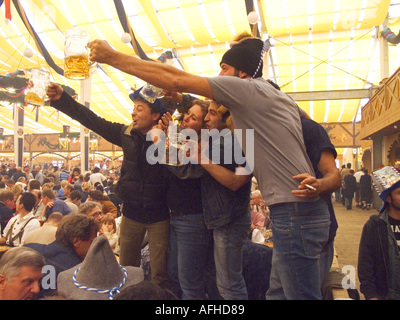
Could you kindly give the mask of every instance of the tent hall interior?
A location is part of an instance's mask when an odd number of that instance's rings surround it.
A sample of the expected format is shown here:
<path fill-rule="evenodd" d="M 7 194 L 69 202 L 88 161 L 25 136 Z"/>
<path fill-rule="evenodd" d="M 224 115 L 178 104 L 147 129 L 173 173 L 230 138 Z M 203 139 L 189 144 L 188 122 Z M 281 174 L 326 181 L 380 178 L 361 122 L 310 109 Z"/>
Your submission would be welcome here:
<path fill-rule="evenodd" d="M 236 35 L 246 32 L 263 40 L 268 49 L 264 56 L 263 77 L 277 83 L 282 91 L 290 95 L 307 114 L 326 129 L 338 153 L 337 167 L 350 163 L 355 170 L 364 167 L 372 171 L 383 165 L 397 166 L 400 162 L 399 125 L 399 90 L 400 40 L 396 36 L 400 29 L 400 0 L 351 0 L 347 1 L 285 0 L 278 2 L 270 0 L 160 0 L 78 1 L 48 0 L 36 1 L 20 0 L 16 1 L 2 0 L 0 9 L 0 163 L 33 164 L 50 163 L 71 167 L 80 163 L 85 171 L 97 163 L 118 166 L 121 161 L 121 150 L 84 128 L 78 123 L 45 103 L 41 107 L 24 102 L 29 77 L 36 68 L 50 73 L 50 80 L 63 86 L 79 101 L 88 104 L 95 113 L 109 121 L 130 124 L 133 104 L 129 97 L 132 90 L 142 87 L 144 82 L 107 65 L 99 64 L 91 70 L 90 78 L 85 80 L 71 80 L 64 76 L 65 62 L 65 35 L 70 28 L 85 29 L 91 39 L 105 39 L 117 50 L 140 58 L 169 64 L 193 74 L 209 77 L 219 75 L 221 57 Z"/>
<path fill-rule="evenodd" d="M 35 166 L 57 166 L 67 170 L 77 167 L 88 174 L 96 166 L 107 170 L 120 168 L 123 160 L 122 148 L 113 144 L 51 106 L 44 94 L 40 102 L 34 102 L 29 97 L 35 75 L 46 76 L 48 81 L 59 84 L 68 94 L 102 118 L 112 122 L 128 125 L 132 122 L 133 103 L 129 95 L 147 84 L 142 80 L 105 64 L 85 64 L 87 75 L 81 79 L 69 75 L 70 35 L 77 34 L 87 42 L 97 39 L 105 40 L 116 50 L 140 59 L 168 65 L 201 77 L 215 77 L 219 75 L 221 59 L 236 37 L 245 33 L 264 41 L 263 78 L 274 82 L 312 119 L 324 128 L 337 152 L 336 165 L 338 169 L 349 164 L 356 172 L 365 167 L 370 173 L 384 166 L 391 166 L 400 170 L 400 0 L 172 0 L 0 0 L 0 165 Z M 356 273 L 360 236 L 364 223 L 383 205 L 377 192 L 373 192 L 373 203 L 370 212 L 354 206 L 350 214 L 341 202 L 331 198 L 340 227 L 335 238 L 335 257 L 331 270 L 343 272 L 343 267 L 350 266 L 358 289 L 359 283 Z M 335 299 L 349 299 L 348 291 L 344 290 L 342 281 L 332 292 Z"/>

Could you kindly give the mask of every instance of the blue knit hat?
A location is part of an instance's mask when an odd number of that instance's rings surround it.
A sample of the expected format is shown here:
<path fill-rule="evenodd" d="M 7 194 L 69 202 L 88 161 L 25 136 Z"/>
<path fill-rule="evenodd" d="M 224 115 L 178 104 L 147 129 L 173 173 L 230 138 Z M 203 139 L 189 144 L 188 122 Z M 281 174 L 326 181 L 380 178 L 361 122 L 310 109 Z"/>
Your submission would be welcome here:
<path fill-rule="evenodd" d="M 170 111 L 164 107 L 160 99 L 151 99 L 151 100 L 145 97 L 141 94 L 142 87 L 130 94 L 129 96 L 132 101 L 139 100 L 145 101 L 147 103 L 153 107 L 158 111 L 156 112 L 160 112 L 161 116 L 167 112 L 168 111 Z"/>

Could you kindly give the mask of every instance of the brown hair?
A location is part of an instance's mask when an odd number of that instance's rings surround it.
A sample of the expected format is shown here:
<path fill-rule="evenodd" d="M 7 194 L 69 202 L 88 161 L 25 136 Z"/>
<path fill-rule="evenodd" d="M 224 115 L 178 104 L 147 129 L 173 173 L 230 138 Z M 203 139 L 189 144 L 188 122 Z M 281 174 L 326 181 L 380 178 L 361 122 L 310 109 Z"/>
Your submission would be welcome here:
<path fill-rule="evenodd" d="M 208 112 L 208 108 L 210 103 L 210 101 L 206 100 L 196 99 L 192 101 L 191 106 L 189 109 L 195 105 L 197 105 L 201 107 L 202 115 L 202 127 L 204 128 L 205 123 L 204 120 Z"/>
<path fill-rule="evenodd" d="M 218 114 L 220 114 L 222 118 L 222 122 L 226 124 L 233 133 L 234 127 L 231 114 L 229 109 L 228 109 L 224 106 L 214 101 L 214 103 L 218 106 L 217 109 Z"/>
<path fill-rule="evenodd" d="M 4 202 L 8 200 L 12 201 L 16 198 L 14 193 L 10 191 L 6 190 L 0 193 L 0 202 Z"/>
<path fill-rule="evenodd" d="M 116 225 L 115 218 L 112 216 L 108 214 L 107 214 L 103 216 L 101 220 L 101 224 L 108 223 L 106 222 L 111 222 L 113 225 L 113 230 L 116 231 Z"/>
<path fill-rule="evenodd" d="M 255 38 L 252 35 L 245 31 L 235 37 L 230 43 L 230 47 L 243 41 L 250 38 Z"/>
<path fill-rule="evenodd" d="M 78 238 L 83 241 L 87 241 L 93 233 L 97 233 L 99 229 L 99 224 L 95 220 L 91 218 L 86 215 L 76 213 L 78 214 L 70 214 L 66 216 L 62 219 L 60 224 L 56 232 L 56 240 L 68 246 L 72 246 L 73 244 L 74 238 Z"/>

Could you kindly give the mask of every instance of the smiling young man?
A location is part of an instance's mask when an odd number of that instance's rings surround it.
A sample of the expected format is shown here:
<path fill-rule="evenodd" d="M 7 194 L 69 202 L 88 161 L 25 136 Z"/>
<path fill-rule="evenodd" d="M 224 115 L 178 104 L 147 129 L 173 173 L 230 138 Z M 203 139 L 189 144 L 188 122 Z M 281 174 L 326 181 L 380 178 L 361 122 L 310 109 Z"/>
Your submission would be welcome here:
<path fill-rule="evenodd" d="M 79 122 L 87 128 L 95 132 L 108 141 L 123 148 L 124 157 L 121 169 L 121 175 L 117 187 L 117 193 L 124 202 L 120 233 L 120 265 L 140 266 L 141 256 L 141 246 L 146 230 L 148 232 L 151 260 L 152 279 L 159 285 L 165 287 L 169 285 L 166 269 L 166 255 L 168 246 L 169 214 L 166 202 L 166 181 L 162 178 L 163 168 L 158 164 L 150 165 L 146 159 L 146 151 L 152 143 L 146 140 L 146 133 L 155 125 L 166 110 L 158 98 L 153 102 L 147 101 L 141 94 L 139 89 L 129 95 L 134 104 L 131 125 L 127 125 L 108 121 L 98 116 L 94 112 L 77 102 L 62 89 L 59 85 L 51 84 L 47 92 L 53 107 L 63 112 Z"/>

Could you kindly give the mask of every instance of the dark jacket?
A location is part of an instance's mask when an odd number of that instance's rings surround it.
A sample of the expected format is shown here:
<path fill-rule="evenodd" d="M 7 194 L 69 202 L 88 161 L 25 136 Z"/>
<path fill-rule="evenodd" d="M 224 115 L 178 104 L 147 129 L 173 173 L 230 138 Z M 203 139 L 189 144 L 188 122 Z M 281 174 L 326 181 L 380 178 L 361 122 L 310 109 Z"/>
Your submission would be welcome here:
<path fill-rule="evenodd" d="M 89 109 L 75 101 L 71 96 L 64 92 L 60 100 L 51 102 L 52 106 L 68 115 L 72 118 L 78 121 L 87 128 L 95 132 L 108 141 L 118 146 L 122 147 L 124 155 L 121 171 L 121 176 L 117 185 L 117 194 L 123 201 L 123 212 L 124 216 L 142 223 L 153 223 L 164 220 L 169 218 L 168 210 L 166 204 L 166 182 L 164 176 L 164 170 L 162 166 L 158 164 L 150 165 L 146 158 L 146 152 L 151 143 L 150 141 L 146 141 L 146 136 L 126 125 L 108 121 L 98 116 Z"/>
<path fill-rule="evenodd" d="M 358 274 L 360 282 L 360 290 L 364 295 L 366 299 L 375 297 L 383 300 L 388 294 L 389 289 L 388 288 L 388 264 L 389 260 L 388 245 L 388 236 L 387 225 L 384 220 L 380 219 L 380 215 L 372 215 L 363 228 L 359 247 L 358 270 Z"/>
<path fill-rule="evenodd" d="M 365 174 L 360 177 L 360 190 L 361 200 L 366 202 L 369 203 L 372 201 L 372 179 L 371 175 L 367 174 Z"/>
<path fill-rule="evenodd" d="M 222 185 L 206 172 L 201 178 L 202 202 L 205 221 L 208 229 L 214 229 L 225 225 L 231 222 L 237 217 L 250 212 L 251 179 L 238 190 L 234 191 Z M 234 172 L 239 165 L 235 163 L 234 152 L 235 148 L 241 148 L 235 139 L 233 135 L 229 133 L 222 138 L 219 144 L 210 145 L 210 152 L 209 157 L 215 162 L 215 156 L 219 151 L 219 164 L 224 167 Z M 224 139 L 232 139 L 232 144 L 228 143 L 224 143 Z M 224 157 L 230 154 L 233 157 L 230 159 Z M 229 146 L 233 146 L 232 150 L 228 150 Z M 244 167 L 246 164 L 239 164 Z"/>
<path fill-rule="evenodd" d="M 233 221 L 237 217 L 250 212 L 251 179 L 242 187 L 235 191 L 229 189 L 218 182 L 199 165 L 195 164 L 189 164 L 179 167 L 170 166 L 168 169 L 181 179 L 193 179 L 200 178 L 202 207 L 204 216 L 204 220 L 208 229 L 214 229 L 225 225 Z M 231 159 L 224 158 L 225 154 L 223 139 L 210 147 L 210 152 L 208 155 L 214 162 L 234 172 L 239 165 L 235 163 L 233 155 Z M 233 154 L 233 150 L 228 150 L 226 154 Z M 215 152 L 220 156 L 216 162 Z M 231 143 L 237 148 L 241 147 L 237 144 Z M 230 133 L 227 138 L 234 139 Z"/>
<path fill-rule="evenodd" d="M 2 233 L 7 224 L 9 220 L 13 217 L 14 213 L 13 210 L 9 209 L 6 205 L 1 202 L 0 203 L 0 221 L 1 231 Z"/>
<path fill-rule="evenodd" d="M 354 193 L 357 189 L 357 184 L 356 179 L 353 174 L 349 174 L 345 176 L 344 179 L 345 188 L 343 189 L 343 193 L 344 197 L 348 198 L 352 198 L 354 197 Z"/>

